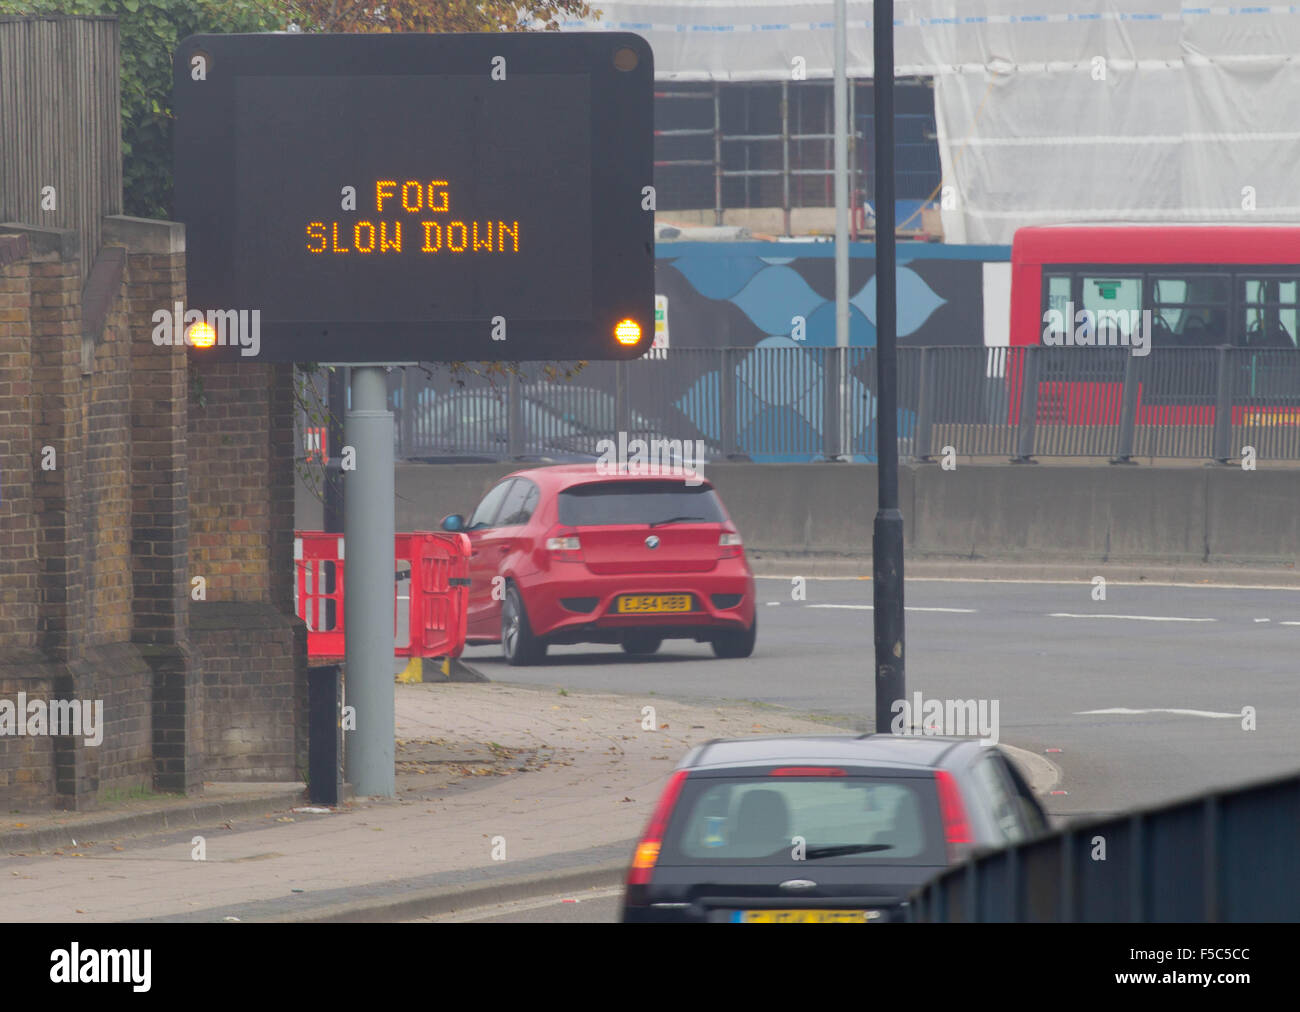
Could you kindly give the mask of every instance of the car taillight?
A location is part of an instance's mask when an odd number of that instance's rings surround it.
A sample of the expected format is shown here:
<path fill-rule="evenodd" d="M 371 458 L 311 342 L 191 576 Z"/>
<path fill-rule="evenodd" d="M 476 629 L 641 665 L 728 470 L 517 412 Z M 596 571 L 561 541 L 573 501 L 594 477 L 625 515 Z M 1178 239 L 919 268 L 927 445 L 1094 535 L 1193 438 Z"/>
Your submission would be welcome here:
<path fill-rule="evenodd" d="M 683 783 L 689 773 L 685 769 L 673 774 L 663 791 L 635 851 L 627 880 L 628 886 L 648 884 L 659 855 L 665 830 Z"/>
<path fill-rule="evenodd" d="M 950 773 L 942 770 L 935 770 L 935 777 L 949 858 L 950 862 L 958 860 L 966 849 L 966 845 L 973 842 L 964 804 L 955 780 Z"/>
<path fill-rule="evenodd" d="M 549 531 L 544 546 L 554 559 L 565 561 L 582 561 L 580 538 L 572 529 L 557 527 Z"/>
<path fill-rule="evenodd" d="M 741 556 L 742 542 L 741 536 L 735 532 L 724 532 L 720 535 L 719 544 L 720 551 L 719 558 L 735 558 Z"/>

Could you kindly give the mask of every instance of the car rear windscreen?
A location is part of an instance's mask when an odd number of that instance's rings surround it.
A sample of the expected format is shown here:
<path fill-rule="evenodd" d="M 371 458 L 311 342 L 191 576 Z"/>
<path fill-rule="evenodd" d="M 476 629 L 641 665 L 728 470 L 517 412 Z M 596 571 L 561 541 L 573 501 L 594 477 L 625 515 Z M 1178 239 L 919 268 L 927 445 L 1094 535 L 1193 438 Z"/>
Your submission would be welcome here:
<path fill-rule="evenodd" d="M 840 864 L 946 864 L 946 849 L 932 777 L 766 777 L 758 778 L 691 778 L 685 783 L 665 838 L 660 863 L 678 865 L 804 861 Z"/>
<path fill-rule="evenodd" d="M 561 524 L 575 527 L 623 524 L 650 524 L 671 522 L 722 522 L 724 518 L 720 503 L 713 489 L 707 485 L 689 486 L 682 481 L 635 480 L 586 484 L 570 488 L 560 493 L 558 503 L 558 519 Z"/>

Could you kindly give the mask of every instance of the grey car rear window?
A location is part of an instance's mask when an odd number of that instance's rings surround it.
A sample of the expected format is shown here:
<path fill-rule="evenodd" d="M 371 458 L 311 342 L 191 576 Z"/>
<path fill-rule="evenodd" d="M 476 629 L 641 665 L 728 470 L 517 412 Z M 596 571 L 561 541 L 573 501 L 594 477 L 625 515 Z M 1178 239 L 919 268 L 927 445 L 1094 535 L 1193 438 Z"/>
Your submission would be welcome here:
<path fill-rule="evenodd" d="M 690 486 L 681 481 L 635 480 L 586 484 L 572 487 L 561 492 L 558 502 L 558 517 L 561 524 L 578 527 L 603 525 L 660 523 L 683 517 L 697 518 L 693 522 L 723 522 L 723 513 L 718 499 L 712 487 L 702 485 Z"/>
<path fill-rule="evenodd" d="M 815 863 L 946 863 L 946 854 L 932 778 L 814 777 L 766 776 L 734 779 L 699 778 L 687 781 L 670 824 L 662 861 L 677 864 L 760 863 L 796 861 L 802 838 L 803 860 Z"/>

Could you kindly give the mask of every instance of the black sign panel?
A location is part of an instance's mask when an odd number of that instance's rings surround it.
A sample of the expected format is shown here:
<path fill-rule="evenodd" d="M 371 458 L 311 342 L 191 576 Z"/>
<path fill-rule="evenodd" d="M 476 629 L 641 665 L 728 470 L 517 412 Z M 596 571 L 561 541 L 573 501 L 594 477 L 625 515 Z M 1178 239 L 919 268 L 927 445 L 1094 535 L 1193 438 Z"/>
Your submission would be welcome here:
<path fill-rule="evenodd" d="M 462 35 L 196 35 L 179 44 L 175 56 L 176 213 L 187 229 L 188 322 L 202 318 L 213 327 L 195 355 L 251 361 L 372 362 L 474 360 L 614 359 L 640 357 L 654 338 L 652 55 L 647 43 L 632 33 L 536 33 Z"/>

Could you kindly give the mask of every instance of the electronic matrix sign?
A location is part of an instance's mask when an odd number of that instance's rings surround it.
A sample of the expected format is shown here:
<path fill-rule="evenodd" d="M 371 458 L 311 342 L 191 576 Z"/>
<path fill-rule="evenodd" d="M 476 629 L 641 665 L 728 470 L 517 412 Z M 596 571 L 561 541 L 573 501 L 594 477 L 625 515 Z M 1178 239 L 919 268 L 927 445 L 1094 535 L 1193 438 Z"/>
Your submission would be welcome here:
<path fill-rule="evenodd" d="M 187 230 L 188 316 L 214 325 L 191 331 L 204 356 L 252 361 L 349 361 L 605 359 L 637 358 L 654 337 L 652 53 L 641 37 L 625 33 L 536 33 L 462 35 L 196 35 L 179 44 L 174 59 L 176 211 Z"/>

